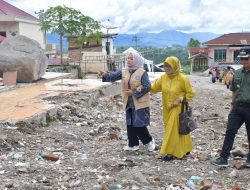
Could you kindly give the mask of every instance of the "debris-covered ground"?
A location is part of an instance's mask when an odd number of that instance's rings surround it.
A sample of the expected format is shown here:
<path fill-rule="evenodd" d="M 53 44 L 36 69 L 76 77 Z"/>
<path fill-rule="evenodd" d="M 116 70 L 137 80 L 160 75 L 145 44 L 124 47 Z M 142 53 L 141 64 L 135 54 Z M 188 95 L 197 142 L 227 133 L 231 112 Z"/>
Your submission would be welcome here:
<path fill-rule="evenodd" d="M 212 84 L 209 78 L 204 77 L 192 76 L 191 81 L 197 92 L 197 96 L 192 103 L 194 113 L 198 118 L 199 128 L 192 134 L 195 148 L 191 154 L 183 159 L 169 162 L 162 162 L 159 158 L 159 149 L 163 132 L 161 109 L 161 94 L 151 96 L 151 125 L 149 129 L 158 144 L 156 152 L 148 152 L 146 147 L 140 144 L 140 150 L 132 153 L 123 151 L 122 147 L 127 143 L 121 99 L 120 97 L 109 97 L 101 96 L 96 101 L 89 101 L 91 95 L 82 92 L 46 99 L 50 102 L 60 106 L 57 113 L 58 118 L 45 127 L 35 126 L 26 126 L 24 122 L 13 126 L 6 124 L 2 124 L 0 130 L 0 189 L 40 190 L 47 189 L 72 189 L 103 190 L 131 189 L 135 190 L 168 189 L 250 189 L 250 170 L 241 166 L 245 160 L 248 144 L 244 126 L 240 129 L 235 142 L 233 154 L 230 158 L 230 167 L 225 168 L 211 165 L 210 160 L 218 156 L 223 142 L 228 113 L 230 109 L 230 91 L 220 84 Z"/>

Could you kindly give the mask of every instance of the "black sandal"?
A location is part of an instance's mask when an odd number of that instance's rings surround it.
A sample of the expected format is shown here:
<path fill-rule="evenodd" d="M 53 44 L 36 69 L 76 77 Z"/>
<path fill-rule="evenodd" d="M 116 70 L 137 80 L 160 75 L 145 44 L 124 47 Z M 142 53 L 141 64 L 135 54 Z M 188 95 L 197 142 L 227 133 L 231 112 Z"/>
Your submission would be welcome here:
<path fill-rule="evenodd" d="M 170 161 L 174 160 L 174 157 L 172 156 L 167 155 L 162 157 L 162 161 Z"/>

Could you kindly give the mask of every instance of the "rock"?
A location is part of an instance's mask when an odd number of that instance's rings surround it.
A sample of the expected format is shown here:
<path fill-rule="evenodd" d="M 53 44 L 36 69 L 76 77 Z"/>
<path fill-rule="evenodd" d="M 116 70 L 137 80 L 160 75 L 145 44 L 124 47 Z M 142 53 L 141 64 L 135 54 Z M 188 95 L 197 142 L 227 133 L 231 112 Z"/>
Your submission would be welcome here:
<path fill-rule="evenodd" d="M 202 190 L 207 190 L 212 188 L 213 184 L 213 182 L 209 180 L 205 179 L 206 180 L 202 180 L 200 184 L 201 185 L 203 186 L 199 189 Z"/>
<path fill-rule="evenodd" d="M 64 108 L 73 109 L 71 108 L 75 107 L 68 102 L 66 102 L 62 104 L 61 107 Z"/>
<path fill-rule="evenodd" d="M 136 165 L 132 160 L 128 159 L 127 158 L 124 162 L 126 166 L 131 167 L 135 166 Z"/>
<path fill-rule="evenodd" d="M 208 155 L 204 154 L 200 154 L 196 157 L 201 161 L 205 161 L 210 159 Z"/>
<path fill-rule="evenodd" d="M 176 179 L 175 182 L 176 183 L 181 185 L 185 184 L 185 179 Z"/>
<path fill-rule="evenodd" d="M 79 187 L 81 185 L 81 181 L 79 180 L 75 181 L 74 181 L 69 184 L 69 187 L 73 188 L 74 187 Z"/>
<path fill-rule="evenodd" d="M 51 152 L 44 152 L 42 155 L 43 158 L 47 160 L 55 161 L 59 160 L 59 156 L 54 154 Z"/>
<path fill-rule="evenodd" d="M 132 190 L 138 190 L 141 189 L 137 186 L 133 185 L 132 188 Z"/>
<path fill-rule="evenodd" d="M 146 178 L 141 172 L 138 171 L 133 174 L 134 179 L 140 183 L 144 183 L 144 184 L 148 183 L 147 179 Z"/>
<path fill-rule="evenodd" d="M 87 126 L 88 124 L 88 122 L 84 121 L 82 123 L 83 126 Z"/>
<path fill-rule="evenodd" d="M 102 184 L 102 189 L 100 190 L 109 190 L 108 186 L 106 184 Z"/>
<path fill-rule="evenodd" d="M 232 168 L 234 168 L 238 170 L 240 170 L 244 168 L 244 165 L 241 163 L 233 163 L 232 166 Z"/>
<path fill-rule="evenodd" d="M 162 181 L 161 180 L 160 176 L 153 176 L 153 180 L 158 182 Z"/>
<path fill-rule="evenodd" d="M 68 109 L 66 108 L 62 109 L 64 108 L 59 108 L 57 111 L 57 113 L 59 117 L 60 118 L 64 118 L 68 117 L 71 113 L 72 112 Z"/>
<path fill-rule="evenodd" d="M 229 177 L 234 178 L 238 178 L 239 176 L 239 174 L 237 170 L 233 170 L 229 175 Z"/>
<path fill-rule="evenodd" d="M 102 190 L 102 185 L 98 184 L 96 185 L 94 185 L 93 188 L 95 190 Z"/>
<path fill-rule="evenodd" d="M 189 172 L 193 170 L 190 168 L 185 168 L 184 170 L 185 172 Z"/>
<path fill-rule="evenodd" d="M 232 150 L 232 155 L 235 157 L 240 156 L 238 157 L 243 157 L 247 155 L 247 153 L 240 147 L 236 147 L 236 148 Z"/>
<path fill-rule="evenodd" d="M 87 133 L 92 136 L 93 136 L 97 134 L 97 131 L 93 129 L 94 130 L 91 130 Z"/>
<path fill-rule="evenodd" d="M 86 160 L 87 160 L 87 155 L 86 154 L 82 154 L 81 156 L 80 154 L 80 160 L 83 160 L 81 161 Z"/>
<path fill-rule="evenodd" d="M 79 127 L 83 124 L 81 123 L 76 123 L 76 126 Z"/>
<path fill-rule="evenodd" d="M 68 142 L 65 146 L 66 149 L 70 150 L 74 149 L 74 144 L 72 142 Z"/>
<path fill-rule="evenodd" d="M 58 107 L 56 106 L 47 111 L 46 116 L 46 122 L 48 123 L 56 120 L 57 118 L 57 111 Z"/>
<path fill-rule="evenodd" d="M 14 187 L 14 182 L 10 181 L 11 182 L 7 182 L 5 185 L 6 188 L 10 188 Z"/>
<path fill-rule="evenodd" d="M 20 173 L 31 173 L 35 171 L 35 170 L 30 167 L 30 164 L 26 163 L 18 162 L 20 163 L 16 163 L 15 166 L 16 170 Z"/>
<path fill-rule="evenodd" d="M 15 153 L 13 156 L 14 159 L 18 159 L 17 160 L 22 158 L 24 153 L 25 152 L 17 152 L 19 153 Z"/>
<path fill-rule="evenodd" d="M 63 181 L 67 182 L 71 179 L 69 175 L 65 175 L 62 179 Z"/>
<path fill-rule="evenodd" d="M 241 190 L 241 187 L 236 183 L 229 189 L 234 190 Z"/>
<path fill-rule="evenodd" d="M 123 140 L 127 140 L 128 136 L 127 138 L 127 131 L 121 131 L 119 135 L 119 138 Z"/>
<path fill-rule="evenodd" d="M 193 115 L 193 116 L 197 117 L 201 117 L 202 115 L 202 113 L 197 110 L 194 110 Z"/>
<path fill-rule="evenodd" d="M 27 37 L 20 35 L 4 40 L 0 45 L 0 76 L 2 76 L 4 72 L 17 71 L 17 82 L 21 82 L 26 83 L 35 81 L 39 79 L 44 75 L 48 65 L 48 60 L 41 47 L 39 43 Z"/>
<path fill-rule="evenodd" d="M 117 135 L 113 133 L 112 133 L 110 134 L 109 135 L 109 140 L 118 140 L 119 139 Z"/>
<path fill-rule="evenodd" d="M 72 120 L 77 123 L 77 121 L 78 123 L 80 119 L 76 116 L 74 116 L 73 115 Z"/>

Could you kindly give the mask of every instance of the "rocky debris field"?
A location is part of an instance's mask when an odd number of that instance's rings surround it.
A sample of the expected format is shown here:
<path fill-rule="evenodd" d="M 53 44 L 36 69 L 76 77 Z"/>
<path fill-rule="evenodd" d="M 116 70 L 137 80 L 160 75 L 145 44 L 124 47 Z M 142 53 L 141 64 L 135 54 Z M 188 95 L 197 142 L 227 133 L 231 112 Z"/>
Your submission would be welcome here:
<path fill-rule="evenodd" d="M 151 125 L 149 129 L 157 144 L 157 149 L 153 152 L 148 152 L 146 147 L 140 144 L 140 150 L 135 152 L 126 152 L 121 149 L 127 142 L 126 130 L 124 123 L 124 115 L 120 96 L 114 97 L 101 96 L 95 101 L 89 101 L 92 95 L 81 92 L 77 92 L 73 94 L 66 94 L 46 99 L 51 103 L 58 105 L 57 116 L 46 126 L 29 125 L 24 122 L 20 122 L 14 125 L 10 123 L 3 123 L 0 127 L 0 189 L 36 190 L 55 189 L 117 190 L 122 189 L 142 190 L 199 189 L 203 190 L 210 189 L 230 189 L 234 190 L 245 189 L 250 189 L 250 170 L 242 166 L 249 148 L 244 126 L 239 130 L 229 162 L 230 167 L 219 167 L 210 164 L 210 160 L 218 156 L 223 142 L 228 114 L 230 110 L 231 93 L 221 84 L 212 84 L 209 78 L 194 76 L 189 77 L 196 91 L 197 95 L 192 103 L 194 114 L 198 119 L 199 128 L 192 133 L 194 144 L 194 150 L 182 160 L 175 160 L 168 162 L 161 161 L 159 151 L 163 134 L 163 129 L 161 111 L 161 94 L 151 95 Z"/>

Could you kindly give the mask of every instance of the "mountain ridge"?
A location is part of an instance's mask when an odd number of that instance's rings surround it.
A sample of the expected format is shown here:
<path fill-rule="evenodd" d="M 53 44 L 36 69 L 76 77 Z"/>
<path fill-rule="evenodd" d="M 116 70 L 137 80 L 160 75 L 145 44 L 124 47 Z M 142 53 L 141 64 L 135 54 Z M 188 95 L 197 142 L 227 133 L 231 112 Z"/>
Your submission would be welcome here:
<path fill-rule="evenodd" d="M 175 45 L 186 46 L 190 38 L 193 38 L 200 41 L 202 43 L 217 37 L 221 35 L 213 33 L 207 32 L 202 32 L 186 33 L 174 30 L 164 30 L 164 31 L 157 33 L 148 33 L 142 32 L 144 33 L 128 34 L 118 34 L 114 39 L 114 45 L 117 46 L 136 46 L 136 45 L 135 41 L 131 41 L 135 35 L 138 39 L 137 46 L 145 46 L 164 47 L 171 46 Z M 48 33 L 47 36 L 47 43 L 55 43 L 58 50 L 60 46 L 60 38 L 58 34 L 52 34 Z M 63 38 L 63 51 L 67 51 L 68 47 L 68 43 L 67 38 Z"/>
<path fill-rule="evenodd" d="M 136 42 L 132 40 L 134 36 L 136 36 L 138 40 L 137 45 L 140 46 L 151 46 L 164 47 L 168 46 L 175 45 L 187 46 L 187 44 L 190 38 L 193 38 L 200 41 L 202 43 L 217 37 L 221 35 L 213 33 L 207 32 L 202 32 L 186 33 L 174 30 L 164 30 L 164 31 L 157 33 L 146 33 L 126 34 L 118 34 L 114 39 L 114 45 L 117 46 L 135 46 Z"/>

